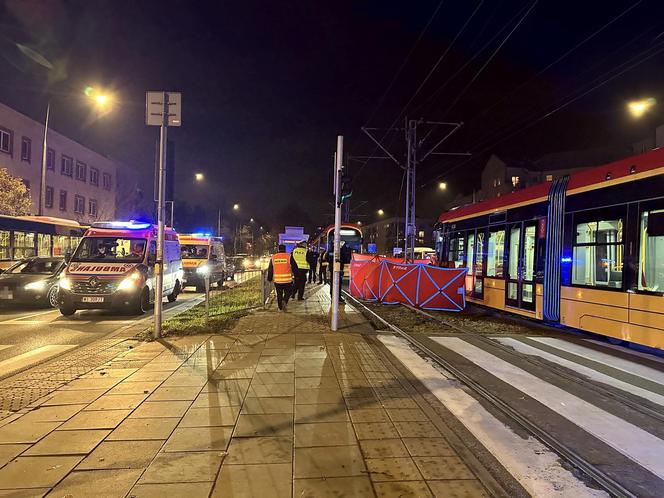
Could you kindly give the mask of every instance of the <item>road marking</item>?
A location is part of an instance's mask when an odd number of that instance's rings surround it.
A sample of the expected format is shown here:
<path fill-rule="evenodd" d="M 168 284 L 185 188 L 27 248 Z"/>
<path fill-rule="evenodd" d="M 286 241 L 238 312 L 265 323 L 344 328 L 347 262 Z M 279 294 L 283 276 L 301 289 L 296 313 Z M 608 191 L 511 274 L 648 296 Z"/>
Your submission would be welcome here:
<path fill-rule="evenodd" d="M 531 337 L 532 340 L 585 357 L 592 360 L 646 379 L 664 385 L 664 372 L 621 358 L 570 342 L 564 340 L 546 337 Z"/>
<path fill-rule="evenodd" d="M 22 369 L 33 364 L 44 360 L 68 350 L 77 347 L 77 345 L 50 345 L 46 346 L 43 346 L 0 362 L 0 376 L 5 376 L 17 370 Z"/>
<path fill-rule="evenodd" d="M 615 449 L 661 478 L 664 478 L 664 441 L 644 430 L 589 403 L 487 352 L 456 337 L 432 337 L 431 339 L 445 347 L 463 356 L 491 374 L 536 400 Z"/>
<path fill-rule="evenodd" d="M 11 323 L 24 321 L 24 320 L 53 313 L 57 313 L 59 311 L 56 309 L 51 309 L 51 310 L 39 312 L 40 313 L 35 313 L 27 315 L 23 315 L 13 319 L 5 320 L 0 321 L 0 323 Z"/>
<path fill-rule="evenodd" d="M 15 345 L 0 345 L 0 351 L 13 347 Z"/>
<path fill-rule="evenodd" d="M 661 363 L 664 363 L 664 358 L 648 353 L 628 348 L 624 346 L 612 344 L 605 342 L 597 340 L 591 339 L 584 339 L 585 342 L 592 343 L 608 348 L 625 353 L 642 358 Z"/>
<path fill-rule="evenodd" d="M 392 336 L 380 335 L 379 339 L 436 397 L 498 460 L 532 496 L 545 497 L 607 497 L 607 493 L 589 488 L 561 465 L 559 457 L 536 439 L 517 434 L 492 415 L 474 398 L 458 386 L 458 382 L 447 378 L 412 350 L 405 341 Z"/>
<path fill-rule="evenodd" d="M 664 396 L 652 392 L 627 382 L 622 381 L 611 376 L 597 371 L 591 368 L 534 347 L 512 338 L 497 337 L 493 339 L 513 348 L 517 351 L 533 356 L 538 356 L 552 362 L 559 364 L 584 375 L 591 379 L 604 383 L 649 400 L 664 407 Z"/>

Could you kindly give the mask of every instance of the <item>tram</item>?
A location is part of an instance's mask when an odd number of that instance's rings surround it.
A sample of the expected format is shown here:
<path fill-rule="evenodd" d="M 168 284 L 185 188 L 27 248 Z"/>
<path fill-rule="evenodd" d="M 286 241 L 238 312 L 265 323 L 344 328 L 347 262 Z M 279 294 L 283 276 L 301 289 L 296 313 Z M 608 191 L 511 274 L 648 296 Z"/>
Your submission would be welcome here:
<path fill-rule="evenodd" d="M 442 213 L 436 226 L 436 250 L 439 264 L 450 267 L 468 267 L 465 289 L 468 301 L 493 308 L 606 336 L 615 342 L 625 341 L 664 350 L 664 149 L 656 149 L 650 152 L 579 172 L 567 177 L 537 185 L 500 197 Z"/>
<path fill-rule="evenodd" d="M 0 269 L 5 269 L 20 260 L 28 257 L 37 256 L 51 257 L 56 256 L 64 256 L 75 249 L 87 227 L 81 225 L 76 221 L 58 218 L 41 216 L 22 216 L 16 217 L 0 215 Z"/>
<path fill-rule="evenodd" d="M 340 240 L 344 242 L 354 253 L 363 253 L 363 233 L 360 225 L 351 223 L 342 223 L 340 229 Z M 333 251 L 334 235 L 334 225 L 329 225 L 323 230 L 312 240 L 310 245 L 318 250 L 323 249 L 330 252 Z"/>

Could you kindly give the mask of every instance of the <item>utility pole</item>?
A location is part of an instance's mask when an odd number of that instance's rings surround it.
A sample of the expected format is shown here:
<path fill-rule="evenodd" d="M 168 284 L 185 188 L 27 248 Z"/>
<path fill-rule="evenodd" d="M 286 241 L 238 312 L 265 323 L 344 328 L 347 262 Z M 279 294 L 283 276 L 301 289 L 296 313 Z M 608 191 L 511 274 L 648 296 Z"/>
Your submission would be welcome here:
<path fill-rule="evenodd" d="M 38 214 L 42 217 L 45 213 L 46 191 L 47 154 L 47 138 L 49 126 L 50 108 L 50 99 L 47 104 L 46 115 L 44 127 L 43 144 L 40 178 L 40 193 L 38 210 Z"/>
<path fill-rule="evenodd" d="M 337 148 L 335 156 L 334 190 L 335 200 L 335 218 L 334 241 L 333 274 L 332 272 L 332 304 L 331 331 L 337 331 L 338 327 L 338 313 L 340 289 L 342 276 L 340 274 L 341 265 L 340 250 L 341 209 L 342 202 L 341 199 L 341 185 L 343 149 L 343 136 L 339 135 L 337 138 Z"/>
<path fill-rule="evenodd" d="M 181 126 L 181 97 L 180 93 L 158 92 L 146 92 L 146 125 L 160 126 L 159 162 L 157 209 L 157 247 L 154 271 L 156 279 L 156 286 L 154 300 L 154 326 L 153 339 L 160 339 L 162 330 L 163 296 L 164 251 L 166 176 L 167 130 L 169 126 Z"/>

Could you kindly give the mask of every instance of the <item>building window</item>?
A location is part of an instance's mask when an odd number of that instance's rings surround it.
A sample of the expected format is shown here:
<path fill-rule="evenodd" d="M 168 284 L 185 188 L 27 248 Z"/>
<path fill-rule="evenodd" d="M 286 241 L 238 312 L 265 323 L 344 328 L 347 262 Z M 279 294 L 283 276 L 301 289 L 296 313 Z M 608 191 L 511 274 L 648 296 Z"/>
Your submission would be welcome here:
<path fill-rule="evenodd" d="M 503 278 L 504 247 L 505 235 L 505 230 L 496 231 L 490 232 L 487 253 L 487 276 L 490 277 Z"/>
<path fill-rule="evenodd" d="M 106 190 L 111 190 L 111 175 L 107 173 L 104 173 L 103 176 L 102 181 L 103 179 L 103 188 Z"/>
<path fill-rule="evenodd" d="M 647 291 L 664 293 L 664 209 L 647 211 L 641 214 L 639 265 L 638 289 Z"/>
<path fill-rule="evenodd" d="M 549 174 L 547 174 L 546 177 L 546 181 L 548 182 L 552 182 L 553 180 L 553 175 Z"/>
<path fill-rule="evenodd" d="M 28 191 L 30 191 L 31 184 L 29 180 L 25 179 L 20 180 L 22 181 Z"/>
<path fill-rule="evenodd" d="M 13 259 L 16 260 L 35 256 L 35 233 L 14 231 L 14 252 Z"/>
<path fill-rule="evenodd" d="M 423 239 L 424 239 L 425 235 L 425 232 L 422 230 L 421 229 L 418 233 L 418 238 Z"/>
<path fill-rule="evenodd" d="M 9 130 L 4 128 L 0 128 L 0 151 L 11 155 L 12 153 L 13 133 Z"/>
<path fill-rule="evenodd" d="M 61 157 L 61 174 L 67 176 L 72 177 L 73 175 L 73 159 L 70 157 L 63 155 Z"/>
<path fill-rule="evenodd" d="M 54 170 L 55 168 L 55 150 L 51 148 L 47 148 L 47 161 L 46 159 L 47 170 Z"/>
<path fill-rule="evenodd" d="M 21 144 L 21 159 L 22 161 L 31 162 L 31 139 L 27 137 L 22 137 Z"/>
<path fill-rule="evenodd" d="M 85 199 L 84 197 L 79 195 L 75 195 L 74 213 L 83 214 L 85 213 Z"/>
<path fill-rule="evenodd" d="M 0 260 L 10 260 L 10 232 L 6 230 L 0 230 Z"/>
<path fill-rule="evenodd" d="M 95 217 L 97 216 L 97 201 L 93 199 L 89 199 L 89 209 L 88 211 L 90 216 Z"/>
<path fill-rule="evenodd" d="M 600 287 L 622 288 L 623 256 L 624 245 L 623 238 L 623 223 L 621 219 L 584 222 L 576 225 L 576 236 L 573 249 L 572 284 Z"/>
<path fill-rule="evenodd" d="M 100 185 L 99 184 L 99 170 L 95 168 L 91 167 L 90 170 L 90 184 L 96 186 Z"/>
<path fill-rule="evenodd" d="M 60 191 L 59 202 L 59 207 L 60 211 L 66 211 L 67 209 L 67 191 L 63 190 Z"/>
<path fill-rule="evenodd" d="M 76 179 L 85 182 L 87 181 L 87 166 L 84 162 L 76 161 Z"/>
<path fill-rule="evenodd" d="M 53 187 L 51 187 L 47 186 L 45 192 L 45 207 L 50 208 L 54 207 L 53 206 L 54 196 L 54 191 Z"/>
<path fill-rule="evenodd" d="M 512 181 L 513 188 L 519 188 L 520 178 L 519 176 L 512 176 L 511 179 L 511 183 Z"/>

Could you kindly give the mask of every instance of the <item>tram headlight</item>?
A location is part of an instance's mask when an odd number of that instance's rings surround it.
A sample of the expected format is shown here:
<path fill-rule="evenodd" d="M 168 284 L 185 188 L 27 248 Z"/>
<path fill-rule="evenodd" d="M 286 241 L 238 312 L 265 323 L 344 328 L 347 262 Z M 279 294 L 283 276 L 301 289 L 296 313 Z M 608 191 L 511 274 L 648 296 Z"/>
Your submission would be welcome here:
<path fill-rule="evenodd" d="M 59 288 L 65 290 L 71 290 L 72 286 L 72 283 L 70 279 L 66 277 L 61 277 L 59 280 Z"/>

